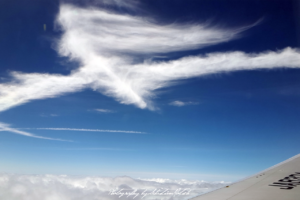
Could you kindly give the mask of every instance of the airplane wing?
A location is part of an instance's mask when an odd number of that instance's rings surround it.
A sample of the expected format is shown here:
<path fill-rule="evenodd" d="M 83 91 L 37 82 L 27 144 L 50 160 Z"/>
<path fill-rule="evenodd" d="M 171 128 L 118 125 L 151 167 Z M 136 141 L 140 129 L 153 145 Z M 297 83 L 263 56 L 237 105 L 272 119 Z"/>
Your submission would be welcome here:
<path fill-rule="evenodd" d="M 285 161 L 254 175 L 237 182 L 231 184 L 224 187 L 204 194 L 193 198 L 190 200 L 300 200 L 300 154 L 299 154 Z"/>

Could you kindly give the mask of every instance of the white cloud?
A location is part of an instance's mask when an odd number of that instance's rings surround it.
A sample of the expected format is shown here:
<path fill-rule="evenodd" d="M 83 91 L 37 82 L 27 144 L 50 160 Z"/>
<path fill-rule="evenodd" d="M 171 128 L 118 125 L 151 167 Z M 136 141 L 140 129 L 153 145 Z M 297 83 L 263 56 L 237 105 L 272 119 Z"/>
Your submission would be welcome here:
<path fill-rule="evenodd" d="M 113 148 L 107 148 L 101 147 L 103 148 L 95 147 L 90 147 L 86 148 L 65 148 L 60 150 L 76 150 L 80 151 L 83 150 L 83 151 L 87 150 L 90 151 L 88 150 L 95 151 L 93 150 L 97 151 L 99 150 L 100 151 L 104 150 L 105 151 L 132 151 L 131 149 L 127 149 Z"/>
<path fill-rule="evenodd" d="M 187 50 L 199 48 L 228 41 L 236 38 L 240 32 L 246 29 L 245 27 L 238 29 L 224 29 L 212 27 L 207 24 L 187 25 L 180 25 L 176 24 L 166 25 L 157 25 L 142 17 L 126 15 L 122 15 L 99 9 L 98 10 L 91 8 L 89 9 L 76 7 L 69 4 L 65 4 L 61 6 L 59 15 L 57 21 L 65 32 L 59 44 L 59 52 L 63 55 L 69 56 L 75 59 L 79 59 L 88 65 L 89 56 L 108 55 L 114 55 L 122 53 L 135 53 L 139 54 L 160 53 L 182 50 Z"/>
<path fill-rule="evenodd" d="M 196 102 L 187 101 L 189 102 L 177 101 L 179 100 L 175 101 L 174 101 L 169 104 L 170 105 L 180 107 L 190 105 L 197 105 L 200 103 Z"/>
<path fill-rule="evenodd" d="M 99 0 L 95 1 L 99 4 L 100 4 L 104 6 L 115 6 L 123 8 L 126 8 L 132 10 L 137 10 L 138 8 L 139 2 L 135 0 Z"/>
<path fill-rule="evenodd" d="M 91 88 L 115 99 L 124 104 L 133 104 L 141 108 L 153 109 L 151 100 L 155 95 L 155 90 L 169 86 L 177 80 L 201 76 L 209 74 L 245 70 L 277 68 L 286 67 L 295 68 L 300 66 L 300 58 L 298 50 L 289 48 L 275 52 L 271 51 L 257 54 L 248 54 L 241 52 L 234 52 L 214 53 L 206 55 L 187 57 L 166 62 L 155 62 L 147 60 L 139 64 L 134 64 L 133 59 L 135 54 L 146 54 L 161 53 L 199 48 L 235 39 L 244 28 L 234 30 L 222 29 L 206 25 L 185 25 L 173 24 L 164 26 L 151 23 L 146 19 L 134 16 L 111 13 L 102 9 L 82 8 L 62 4 L 57 20 L 64 32 L 58 43 L 58 52 L 62 55 L 78 61 L 80 65 L 79 69 L 74 70 L 67 76 L 55 74 L 26 74 L 18 72 L 11 73 L 12 81 L 0 84 L 1 95 L 0 100 L 0 111 L 37 99 L 51 98 L 86 88 Z"/>
<path fill-rule="evenodd" d="M 95 111 L 102 113 L 114 113 L 114 111 L 107 109 L 95 109 Z"/>
<path fill-rule="evenodd" d="M 180 24 L 160 25 L 153 23 L 149 19 L 136 16 L 124 15 L 113 13 L 103 9 L 77 7 L 67 4 L 61 4 L 60 11 L 57 18 L 57 23 L 62 27 L 63 33 L 57 45 L 58 53 L 62 56 L 66 56 L 71 60 L 78 61 L 80 66 L 68 75 L 12 72 L 10 82 L 0 83 L 0 112 L 33 100 L 57 97 L 68 93 L 75 92 L 88 88 L 114 98 L 122 104 L 133 104 L 140 108 L 156 109 L 151 100 L 155 97 L 155 90 L 173 85 L 177 80 L 203 76 L 208 74 L 246 70 L 282 68 L 300 68 L 300 54 L 298 49 L 287 48 L 276 52 L 272 51 L 254 54 L 249 54 L 241 52 L 231 52 L 213 53 L 205 55 L 185 57 L 177 60 L 158 62 L 147 59 L 160 53 L 164 53 L 194 49 L 229 41 L 240 37 L 239 33 L 252 26 L 235 29 L 220 28 L 207 24 L 200 24 L 184 25 Z M 3 126 L 8 131 L 22 135 L 44 139 L 53 139 L 39 136 L 33 134 Z M 130 1 L 123 2 L 116 0 L 113 4 L 129 8 Z M 146 59 L 141 63 L 135 63 L 135 55 L 143 55 Z M 108 5 L 106 1 L 100 1 L 104 5 Z M 177 101 L 176 105 L 184 105 Z M 100 113 L 106 110 L 100 108 Z M 132 5 L 135 9 L 138 4 Z"/>
<path fill-rule="evenodd" d="M 133 199 L 133 197 L 133 196 L 128 197 L 124 196 L 120 198 L 116 195 L 110 195 L 110 191 L 116 189 L 120 190 L 121 189 L 129 191 L 136 189 L 140 193 L 146 189 L 150 192 L 156 189 L 166 189 L 173 193 L 177 189 L 191 189 L 190 195 L 184 196 L 174 196 L 174 197 L 166 195 L 162 196 L 148 196 L 143 199 L 177 200 L 186 199 L 218 187 L 225 186 L 226 183 L 222 182 L 214 182 L 196 181 L 180 180 L 158 179 L 147 180 L 135 179 L 126 176 L 113 178 L 107 177 L 72 177 L 64 175 L 20 175 L 0 174 L 0 199 L 19 200 L 53 200 L 51 199 L 60 200 L 70 200 L 74 199 L 87 200 L 118 200 Z M 141 200 L 143 196 L 139 195 L 134 199 Z"/>
<path fill-rule="evenodd" d="M 46 130 L 63 131 L 76 131 L 93 132 L 99 132 L 116 133 L 122 133 L 139 134 L 146 134 L 148 133 L 138 131 L 134 131 L 118 130 L 108 130 L 92 129 L 84 129 L 68 128 L 21 128 L 24 129 L 31 129 L 42 130 Z"/>
<path fill-rule="evenodd" d="M 249 54 L 242 52 L 223 52 L 204 55 L 186 57 L 176 60 L 159 62 L 145 59 L 141 64 L 134 61 L 136 55 L 142 55 L 146 58 L 161 53 L 194 49 L 229 41 L 240 37 L 239 33 L 251 26 L 238 29 L 227 29 L 205 24 L 184 25 L 180 24 L 160 25 L 153 23 L 148 19 L 136 16 L 124 15 L 110 12 L 104 9 L 88 8 L 81 8 L 66 4 L 61 4 L 57 22 L 62 28 L 63 34 L 57 45 L 58 53 L 62 56 L 66 56 L 71 60 L 78 61 L 80 66 L 68 75 L 12 72 L 10 82 L 0 83 L 0 112 L 36 99 L 54 98 L 68 93 L 75 92 L 88 88 L 114 98 L 122 104 L 133 104 L 140 108 L 156 109 L 151 100 L 155 97 L 155 90 L 173 85 L 177 80 L 203 76 L 215 73 L 231 72 L 241 70 L 271 69 L 278 68 L 300 68 L 300 54 L 298 49 L 287 48 L 276 52 L 271 51 L 253 54 Z"/>
<path fill-rule="evenodd" d="M 60 115 L 56 114 L 45 114 L 43 113 L 39 115 L 42 117 L 58 117 Z"/>
<path fill-rule="evenodd" d="M 0 112 L 15 106 L 23 104 L 35 99 L 53 98 L 67 93 L 79 91 L 85 88 L 91 88 L 104 94 L 115 98 L 122 103 L 127 104 L 134 104 L 142 108 L 151 107 L 146 102 L 154 95 L 152 90 L 156 88 L 165 81 L 161 73 L 158 78 L 162 80 L 157 80 L 155 73 L 145 74 L 151 72 L 147 63 L 136 66 L 132 63 L 132 58 L 128 53 L 148 54 L 149 53 L 158 53 L 198 48 L 227 41 L 236 37 L 243 29 L 233 30 L 223 30 L 209 27 L 206 25 L 178 25 L 174 24 L 166 26 L 162 26 L 151 23 L 143 18 L 126 15 L 114 14 L 104 10 L 91 8 L 85 9 L 69 5 L 62 4 L 57 20 L 65 32 L 58 44 L 58 52 L 62 55 L 70 58 L 79 61 L 81 67 L 76 70 L 73 70 L 69 76 L 65 76 L 57 74 L 40 74 L 36 73 L 28 74 L 17 72 L 11 72 L 12 81 L 7 83 L 0 84 L 1 97 L 0 100 Z M 140 74 L 141 67 L 145 67 L 145 71 Z"/>
<path fill-rule="evenodd" d="M 35 99 L 51 98 L 71 92 L 75 92 L 84 88 L 90 87 L 105 94 L 116 98 L 120 103 L 127 104 L 134 104 L 141 108 L 151 108 L 151 98 L 155 96 L 155 90 L 161 88 L 169 86 L 176 80 L 184 79 L 216 73 L 228 72 L 242 70 L 282 68 L 300 68 L 300 52 L 296 49 L 287 48 L 277 52 L 266 52 L 258 54 L 248 54 L 241 52 L 213 53 L 203 56 L 186 57 L 181 59 L 167 62 L 145 62 L 141 64 L 131 64 L 120 58 L 114 57 L 107 58 L 95 55 L 95 57 L 86 61 L 91 63 L 74 71 L 68 76 L 44 74 L 24 74 L 16 72 L 12 74 L 13 81 L 11 82 L 0 84 L 1 97 L 0 98 L 0 111 L 2 111 Z"/>
<path fill-rule="evenodd" d="M 30 137 L 41 139 L 53 140 L 62 141 L 73 142 L 70 140 L 65 140 L 57 138 L 42 137 L 42 136 L 35 135 L 31 133 L 23 131 L 13 128 L 11 128 L 9 124 L 1 123 L 0 121 L 0 131 L 5 131 L 21 135 L 25 136 Z"/>

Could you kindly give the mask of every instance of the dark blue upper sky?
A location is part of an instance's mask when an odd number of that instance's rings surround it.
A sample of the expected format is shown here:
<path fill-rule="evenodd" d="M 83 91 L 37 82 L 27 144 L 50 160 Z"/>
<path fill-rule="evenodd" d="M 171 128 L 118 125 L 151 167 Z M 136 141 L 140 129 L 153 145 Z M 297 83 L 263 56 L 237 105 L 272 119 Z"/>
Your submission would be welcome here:
<path fill-rule="evenodd" d="M 8 124 L 15 130 L 22 130 L 39 136 L 74 141 L 70 142 L 40 139 L 28 137 L 5 130 L 1 132 L 0 146 L 1 172 L 26 173 L 45 173 L 118 176 L 182 178 L 216 180 L 233 180 L 266 168 L 299 153 L 300 79 L 300 70 L 282 66 L 284 68 L 268 69 L 250 69 L 209 74 L 208 75 L 175 80 L 173 85 L 155 90 L 152 100 L 156 110 L 140 109 L 133 104 L 129 105 L 123 104 L 117 99 L 90 88 L 84 88 L 72 93 L 65 93 L 49 98 L 33 99 L 0 112 L 0 122 Z M 108 5 L 92 2 L 67 2 L 85 8 L 90 6 L 113 11 L 118 14 L 136 16 L 149 19 L 151 23 L 162 25 L 179 24 L 179 25 L 209 23 L 209 27 L 216 27 L 226 29 L 244 27 L 259 23 L 243 32 L 235 39 L 201 48 L 161 52 L 150 56 L 153 61 L 170 61 L 190 56 L 203 55 L 209 53 L 239 51 L 256 55 L 262 52 L 274 52 L 288 47 L 295 48 L 299 47 L 299 29 L 296 15 L 299 11 L 297 1 L 285 0 L 222 1 L 218 0 L 201 1 L 189 0 L 148 0 L 138 5 L 139 9 L 132 9 L 116 4 Z M 81 64 L 75 60 L 71 61 L 58 53 L 57 41 L 61 38 L 64 32 L 55 20 L 59 12 L 59 6 L 66 2 L 40 0 L 29 1 L 5 0 L 0 3 L 0 66 L 1 83 L 19 83 L 8 74 L 14 71 L 25 73 L 54 74 L 69 75 L 71 70 L 78 68 Z M 137 134 L 122 132 L 105 132 L 49 130 L 35 128 L 59 128 L 82 129 L 117 130 L 142 132 L 147 134 Z M 133 58 L 142 64 L 150 55 L 137 55 Z"/>

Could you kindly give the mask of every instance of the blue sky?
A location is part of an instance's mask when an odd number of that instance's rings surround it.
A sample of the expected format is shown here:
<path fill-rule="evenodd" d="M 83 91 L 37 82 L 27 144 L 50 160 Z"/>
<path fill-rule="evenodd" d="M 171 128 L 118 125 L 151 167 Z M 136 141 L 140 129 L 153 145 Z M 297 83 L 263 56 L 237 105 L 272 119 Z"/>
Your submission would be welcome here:
<path fill-rule="evenodd" d="M 100 1 L 96 2 L 70 1 L 2 1 L 0 8 L 0 67 L 1 82 L 0 111 L 1 132 L 0 146 L 1 172 L 39 174 L 55 174 L 117 176 L 177 178 L 232 181 L 262 170 L 299 153 L 299 146 L 300 87 L 299 31 L 296 1 L 269 1 L 265 0 L 241 1 L 166 1 Z"/>

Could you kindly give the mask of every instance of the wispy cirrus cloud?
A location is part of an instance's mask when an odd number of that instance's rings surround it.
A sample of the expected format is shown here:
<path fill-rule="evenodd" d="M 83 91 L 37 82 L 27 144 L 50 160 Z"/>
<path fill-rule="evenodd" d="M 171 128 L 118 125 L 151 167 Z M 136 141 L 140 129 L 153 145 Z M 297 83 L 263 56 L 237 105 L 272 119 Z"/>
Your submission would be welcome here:
<path fill-rule="evenodd" d="M 190 56 L 168 61 L 152 61 L 147 58 L 164 53 L 202 48 L 208 46 L 230 41 L 241 37 L 241 32 L 255 25 L 233 29 L 229 28 L 223 28 L 210 24 L 179 24 L 159 25 L 146 18 L 124 14 L 114 13 L 104 9 L 90 7 L 84 8 L 62 3 L 57 18 L 57 22 L 60 26 L 63 33 L 57 44 L 57 50 L 59 55 L 67 57 L 71 60 L 78 62 L 78 68 L 71 71 L 69 75 L 13 72 L 11 74 L 11 80 L 0 84 L 0 112 L 36 99 L 54 98 L 72 92 L 76 92 L 89 88 L 113 98 L 123 104 L 133 104 L 140 108 L 154 110 L 155 106 L 152 100 L 158 89 L 167 87 L 179 80 L 203 76 L 210 74 L 246 70 L 286 68 L 300 68 L 300 54 L 298 49 L 286 48 L 282 50 L 257 53 L 231 52 L 219 52 L 195 56 Z M 142 55 L 146 60 L 137 64 L 135 58 Z M 130 2 L 126 1 L 127 7 Z"/>
<path fill-rule="evenodd" d="M 285 67 L 294 68 L 299 67 L 300 55 L 298 50 L 289 48 L 275 52 L 272 51 L 254 54 L 248 54 L 241 52 L 222 52 L 190 57 L 186 57 L 176 60 L 161 62 L 146 60 L 142 63 L 135 64 L 134 59 L 135 55 L 163 53 L 199 48 L 224 42 L 237 38 L 245 28 L 235 29 L 224 29 L 206 25 L 184 25 L 174 24 L 162 26 L 150 22 L 146 19 L 135 16 L 117 14 L 102 9 L 82 8 L 62 3 L 57 20 L 64 32 L 57 45 L 59 54 L 80 62 L 80 67 L 67 76 L 55 74 L 26 74 L 18 72 L 11 73 L 12 81 L 0 85 L 1 92 L 0 105 L 0 111 L 37 99 L 51 98 L 89 88 L 114 98 L 122 104 L 133 104 L 141 108 L 155 109 L 150 101 L 155 95 L 155 90 L 169 86 L 177 80 L 201 76 L 209 74 L 245 70 L 279 68 Z"/>
<path fill-rule="evenodd" d="M 298 49 L 287 48 L 276 52 L 267 52 L 256 54 L 248 54 L 240 52 L 213 53 L 200 56 L 187 57 L 177 60 L 166 62 L 146 62 L 139 64 L 131 65 L 128 63 L 121 63 L 122 59 L 114 57 L 110 59 L 99 56 L 94 57 L 95 64 L 100 64 L 83 67 L 75 71 L 69 76 L 42 74 L 24 74 L 16 72 L 12 73 L 12 82 L 0 84 L 0 112 L 15 106 L 28 102 L 35 99 L 52 98 L 68 93 L 78 91 L 84 88 L 90 87 L 105 94 L 116 98 L 120 103 L 127 104 L 134 104 L 141 108 L 151 108 L 151 97 L 155 97 L 155 90 L 169 86 L 176 80 L 184 79 L 216 73 L 229 72 L 244 70 L 263 69 L 286 68 L 300 68 L 300 54 Z"/>
<path fill-rule="evenodd" d="M 114 113 L 115 111 L 107 109 L 95 109 L 95 111 L 102 113 Z"/>
<path fill-rule="evenodd" d="M 198 102 L 187 101 L 187 102 L 177 100 L 175 101 L 174 101 L 168 104 L 170 105 L 180 107 L 190 105 L 197 105 L 200 103 Z"/>
<path fill-rule="evenodd" d="M 75 131 L 92 132 L 98 132 L 115 133 L 122 133 L 139 134 L 148 134 L 145 132 L 135 131 L 119 130 L 108 130 L 92 129 L 84 129 L 68 128 L 21 128 L 23 129 L 27 129 L 44 130 L 61 131 Z"/>
<path fill-rule="evenodd" d="M 151 23 L 147 19 L 135 16 L 116 14 L 103 9 L 87 8 L 82 8 L 66 4 L 62 4 L 57 19 L 57 23 L 61 26 L 64 33 L 56 46 L 60 55 L 69 57 L 69 59 L 78 61 L 80 65 L 79 69 L 74 70 L 67 76 L 56 74 L 40 74 L 36 73 L 28 74 L 17 72 L 11 72 L 11 82 L 0 84 L 1 97 L 0 98 L 0 111 L 6 110 L 12 107 L 20 105 L 36 99 L 54 98 L 68 93 L 82 90 L 86 88 L 91 88 L 108 96 L 114 97 L 119 102 L 125 104 L 133 104 L 141 108 L 151 108 L 151 97 L 155 96 L 154 90 L 166 86 L 173 80 L 192 77 L 181 70 L 179 66 L 167 67 L 173 72 L 177 72 L 179 76 L 173 78 L 167 74 L 161 74 L 158 70 L 164 70 L 164 67 L 154 66 L 158 64 L 166 65 L 170 63 L 145 62 L 136 66 L 133 61 L 136 54 L 144 54 L 144 55 L 199 48 L 228 41 L 237 38 L 245 28 L 233 29 L 224 29 L 213 27 L 206 25 L 185 25 L 173 24 L 164 26 Z M 181 63 L 184 65 L 189 63 Z M 203 68 L 199 66 L 196 68 Z"/>
<path fill-rule="evenodd" d="M 42 117 L 58 117 L 60 115 L 56 114 L 45 114 L 43 113 L 39 115 Z"/>
<path fill-rule="evenodd" d="M 9 124 L 5 124 L 0 122 L 0 131 L 5 131 L 21 135 L 25 136 L 30 137 L 41 139 L 54 140 L 61 141 L 74 142 L 70 140 L 65 140 L 57 138 L 53 138 L 40 136 L 27 132 L 14 128 L 11 128 Z"/>
<path fill-rule="evenodd" d="M 125 8 L 131 10 L 139 10 L 138 6 L 140 5 L 139 1 L 135 0 L 97 0 L 96 2 L 102 6 L 110 6 L 122 8 L 124 9 Z"/>
<path fill-rule="evenodd" d="M 89 147 L 87 148 L 70 148 L 60 149 L 63 150 L 71 150 L 86 151 L 133 151 L 132 149 L 128 149 L 114 148 L 97 147 Z"/>
<path fill-rule="evenodd" d="M 201 48 L 235 39 L 239 37 L 239 33 L 252 26 L 234 29 L 216 28 L 208 24 L 184 25 L 180 24 L 160 25 L 152 23 L 148 19 L 140 17 L 114 13 L 103 9 L 81 8 L 68 4 L 63 4 L 60 8 L 60 12 L 58 16 L 57 21 L 65 32 L 59 43 L 59 54 L 84 61 L 88 61 L 88 56 L 92 53 L 98 55 L 116 55 L 121 56 L 124 54 L 136 54 L 163 53 Z M 73 48 L 80 44 L 84 45 L 83 48 Z M 81 39 L 84 34 L 84 39 Z"/>

